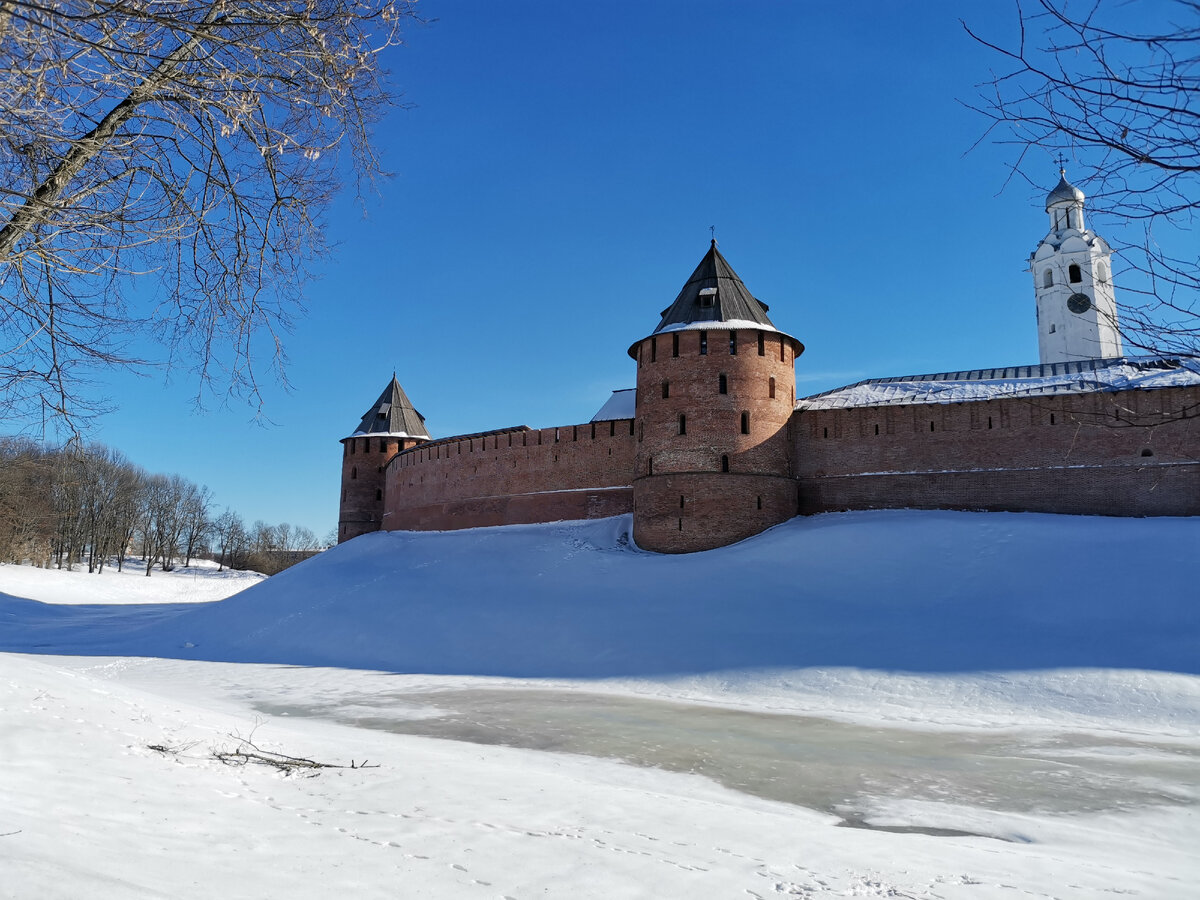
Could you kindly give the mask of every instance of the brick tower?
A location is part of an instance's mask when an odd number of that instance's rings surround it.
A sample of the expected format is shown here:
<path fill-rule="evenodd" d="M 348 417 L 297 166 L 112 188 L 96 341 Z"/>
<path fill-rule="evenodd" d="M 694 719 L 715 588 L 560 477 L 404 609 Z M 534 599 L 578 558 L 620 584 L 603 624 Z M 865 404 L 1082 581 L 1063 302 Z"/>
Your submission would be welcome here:
<path fill-rule="evenodd" d="M 339 543 L 369 532 L 380 530 L 385 504 L 385 466 L 398 453 L 430 439 L 422 417 L 414 407 L 394 376 L 379 398 L 365 414 L 356 430 L 349 436 L 341 440 L 343 447 L 338 535 Z"/>
<path fill-rule="evenodd" d="M 752 296 L 713 243 L 651 335 L 635 343 L 628 352 L 637 362 L 636 428 L 637 436 L 636 470 L 633 481 L 634 537 L 639 547 L 660 552 L 691 552 L 723 546 L 755 534 L 798 514 L 796 485 L 791 472 L 788 427 L 795 400 L 794 360 L 805 349 L 799 341 L 775 328 L 766 314 L 768 307 Z"/>

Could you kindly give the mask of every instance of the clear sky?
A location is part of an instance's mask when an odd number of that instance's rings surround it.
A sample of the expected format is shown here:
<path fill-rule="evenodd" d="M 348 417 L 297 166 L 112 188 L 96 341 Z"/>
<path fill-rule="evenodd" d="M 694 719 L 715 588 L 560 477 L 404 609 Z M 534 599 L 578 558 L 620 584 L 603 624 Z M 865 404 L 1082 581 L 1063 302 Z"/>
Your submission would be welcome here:
<path fill-rule="evenodd" d="M 1042 202 L 1058 175 L 1047 151 L 1044 185 L 1006 180 L 1015 151 L 986 142 L 969 152 L 987 124 L 966 106 L 998 60 L 966 36 L 958 19 L 1001 40 L 1016 36 L 1016 12 L 1010 3 L 620 0 L 602 3 L 516 0 L 421 0 L 422 13 L 436 22 L 414 28 L 387 62 L 411 109 L 396 109 L 375 134 L 391 178 L 361 205 L 347 194 L 327 216 L 334 249 L 307 295 L 308 312 L 288 338 L 290 391 L 268 386 L 265 425 L 243 404 L 196 410 L 187 376 L 113 377 L 103 390 L 118 407 L 92 434 L 153 472 L 176 472 L 208 487 L 246 518 L 308 526 L 322 536 L 336 524 L 341 445 L 395 372 L 435 437 L 522 424 L 538 427 L 586 422 L 614 390 L 635 384 L 627 347 L 650 332 L 706 250 L 713 225 L 721 251 L 781 328 L 807 344 L 796 370 L 801 396 L 865 378 L 1037 362 L 1034 295 L 1025 260 L 1047 228 Z"/>

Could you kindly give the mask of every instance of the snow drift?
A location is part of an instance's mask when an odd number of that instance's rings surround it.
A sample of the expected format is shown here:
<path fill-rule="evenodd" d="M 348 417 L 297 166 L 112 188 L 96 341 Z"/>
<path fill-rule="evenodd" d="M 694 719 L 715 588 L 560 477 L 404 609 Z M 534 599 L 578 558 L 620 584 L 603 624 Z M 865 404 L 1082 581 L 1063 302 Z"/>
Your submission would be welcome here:
<path fill-rule="evenodd" d="M 1095 668 L 1200 673 L 1200 610 L 1195 579 L 1200 523 L 1198 519 L 1123 519 L 995 513 L 880 511 L 799 518 L 734 546 L 680 557 L 641 552 L 629 541 L 630 518 L 433 533 L 381 533 L 360 537 L 220 602 L 178 606 L 51 606 L 0 594 L 0 650 L 24 652 L 133 656 L 363 668 L 405 673 L 564 678 L 661 677 L 745 669 L 856 668 L 928 673 Z"/>

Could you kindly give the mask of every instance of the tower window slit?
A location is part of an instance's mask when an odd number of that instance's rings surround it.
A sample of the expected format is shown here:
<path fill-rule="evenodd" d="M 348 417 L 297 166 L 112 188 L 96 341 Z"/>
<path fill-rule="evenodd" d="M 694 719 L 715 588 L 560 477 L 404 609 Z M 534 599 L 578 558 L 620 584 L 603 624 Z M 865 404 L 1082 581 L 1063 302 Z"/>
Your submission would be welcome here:
<path fill-rule="evenodd" d="M 879 425 L 875 423 L 874 428 L 874 433 L 877 437 L 879 434 Z"/>
<path fill-rule="evenodd" d="M 741 412 L 741 433 L 746 435 L 750 434 L 750 413 L 746 411 Z"/>
<path fill-rule="evenodd" d="M 724 372 L 719 374 L 718 386 L 719 394 L 727 394 L 728 390 L 728 381 L 727 376 Z"/>
<path fill-rule="evenodd" d="M 708 331 L 699 331 L 699 355 L 707 355 L 708 349 Z"/>
<path fill-rule="evenodd" d="M 679 357 L 679 333 L 672 334 L 672 357 Z"/>
<path fill-rule="evenodd" d="M 726 473 L 730 471 L 729 466 L 729 459 L 728 455 L 722 455 L 721 460 L 721 471 Z"/>
<path fill-rule="evenodd" d="M 678 419 L 679 433 L 681 435 L 686 435 L 686 414 L 680 414 Z"/>
<path fill-rule="evenodd" d="M 736 330 L 731 330 L 729 333 L 729 349 L 730 355 L 737 355 L 737 334 Z"/>
<path fill-rule="evenodd" d="M 765 334 L 759 331 L 758 336 L 758 356 L 765 356 Z"/>
<path fill-rule="evenodd" d="M 651 363 L 656 362 L 657 342 L 656 338 L 651 337 Z"/>
<path fill-rule="evenodd" d="M 669 398 L 670 393 L 669 390 L 669 381 L 665 380 L 661 384 L 662 392 L 662 398 L 665 399 Z"/>
<path fill-rule="evenodd" d="M 757 498 L 757 507 L 760 511 L 763 507 L 763 503 L 761 495 L 760 494 Z"/>
<path fill-rule="evenodd" d="M 773 377 L 769 377 L 769 399 L 776 399 L 776 379 Z"/>

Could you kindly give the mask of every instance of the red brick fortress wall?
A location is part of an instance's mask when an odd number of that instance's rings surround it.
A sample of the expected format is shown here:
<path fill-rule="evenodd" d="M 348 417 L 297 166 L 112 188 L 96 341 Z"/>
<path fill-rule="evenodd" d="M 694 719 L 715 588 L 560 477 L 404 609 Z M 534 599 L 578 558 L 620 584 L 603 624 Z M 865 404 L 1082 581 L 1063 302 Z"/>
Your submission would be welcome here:
<path fill-rule="evenodd" d="M 790 337 L 771 330 L 715 328 L 663 332 L 640 341 L 633 351 L 638 360 L 636 425 L 638 441 L 634 485 L 634 539 L 640 547 L 660 552 L 691 552 L 732 544 L 797 514 L 795 485 L 790 473 L 791 440 L 788 430 L 794 399 L 794 360 L 802 345 Z"/>
<path fill-rule="evenodd" d="M 797 412 L 793 425 L 801 513 L 805 514 L 846 509 L 931 508 L 1035 511 L 1078 514 L 1129 515 L 1200 515 L 1200 386 L 937 404 L 916 404 Z"/>
<path fill-rule="evenodd" d="M 338 534 L 339 542 L 381 529 L 384 510 L 385 466 L 400 451 L 416 445 L 418 440 L 392 437 L 354 437 L 343 439 L 343 449 Z"/>
<path fill-rule="evenodd" d="M 634 457 L 633 420 L 625 419 L 537 430 L 519 429 L 445 439 L 428 443 L 400 455 L 387 467 L 383 527 L 388 530 L 449 530 L 484 526 L 599 518 L 632 511 L 631 477 Z"/>

